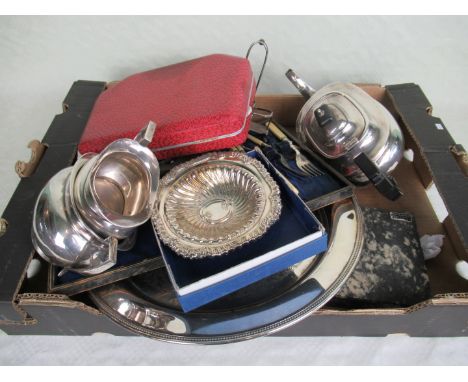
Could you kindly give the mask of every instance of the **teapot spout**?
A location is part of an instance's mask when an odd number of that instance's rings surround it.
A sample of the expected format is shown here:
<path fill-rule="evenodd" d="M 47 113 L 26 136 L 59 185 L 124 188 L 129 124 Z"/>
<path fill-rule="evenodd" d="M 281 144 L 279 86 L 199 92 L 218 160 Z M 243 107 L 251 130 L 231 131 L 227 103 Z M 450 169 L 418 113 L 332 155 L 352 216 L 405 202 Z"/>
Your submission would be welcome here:
<path fill-rule="evenodd" d="M 285 74 L 286 76 L 305 98 L 308 99 L 316 92 L 316 90 L 306 83 L 304 80 L 297 76 L 297 74 L 291 69 L 289 69 Z"/>

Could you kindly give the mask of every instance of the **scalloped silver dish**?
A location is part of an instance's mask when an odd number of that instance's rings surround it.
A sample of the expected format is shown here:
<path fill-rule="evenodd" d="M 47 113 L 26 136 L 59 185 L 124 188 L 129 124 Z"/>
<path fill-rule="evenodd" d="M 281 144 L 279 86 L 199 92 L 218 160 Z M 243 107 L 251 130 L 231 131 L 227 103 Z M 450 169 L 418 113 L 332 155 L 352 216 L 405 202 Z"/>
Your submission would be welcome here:
<path fill-rule="evenodd" d="M 261 237 L 279 217 L 281 212 L 281 203 L 279 187 L 262 164 L 257 160 L 239 152 L 216 152 L 201 156 L 175 167 L 161 180 L 157 208 L 152 220 L 155 228 L 161 240 L 178 254 L 190 258 L 199 258 L 222 255 L 244 244 Z"/>

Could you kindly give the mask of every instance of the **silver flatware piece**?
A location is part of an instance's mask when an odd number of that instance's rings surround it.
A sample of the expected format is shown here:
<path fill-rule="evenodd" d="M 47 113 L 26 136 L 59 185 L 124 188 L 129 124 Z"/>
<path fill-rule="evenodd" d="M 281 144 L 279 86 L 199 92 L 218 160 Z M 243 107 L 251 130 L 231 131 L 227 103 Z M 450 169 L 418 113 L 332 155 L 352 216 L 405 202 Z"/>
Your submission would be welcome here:
<path fill-rule="evenodd" d="M 318 176 L 323 175 L 323 172 L 318 168 L 309 160 L 304 156 L 291 140 L 289 140 L 285 134 L 281 130 L 273 121 L 270 121 L 267 126 L 268 130 L 276 136 L 280 141 L 284 141 L 288 142 L 289 146 L 294 152 L 294 159 L 297 166 L 301 171 L 305 173 L 305 176 Z"/>

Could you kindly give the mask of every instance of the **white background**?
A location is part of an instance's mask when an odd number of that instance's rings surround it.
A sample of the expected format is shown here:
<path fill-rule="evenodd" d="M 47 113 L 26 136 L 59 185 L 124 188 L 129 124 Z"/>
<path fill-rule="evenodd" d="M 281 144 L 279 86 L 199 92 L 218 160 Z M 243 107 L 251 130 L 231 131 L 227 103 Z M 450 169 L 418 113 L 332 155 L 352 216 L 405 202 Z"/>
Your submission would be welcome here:
<path fill-rule="evenodd" d="M 27 143 L 34 138 L 41 139 L 55 114 L 61 112 L 61 103 L 73 81 L 80 79 L 108 81 L 121 79 L 133 73 L 212 53 L 243 55 L 251 41 L 264 37 L 270 48 L 270 56 L 259 93 L 295 93 L 283 74 L 290 66 L 317 88 L 331 81 L 368 82 L 386 84 L 414 82 L 420 85 L 434 107 L 434 115 L 441 117 L 457 142 L 468 146 L 468 104 L 465 93 L 468 88 L 468 17 L 232 17 L 4 17 L 0 21 L 0 212 L 4 209 L 18 182 L 13 169 L 16 159 L 28 159 Z M 403 338 L 369 339 L 312 338 L 298 340 L 268 338 L 222 348 L 232 358 L 225 363 L 251 363 L 360 364 L 467 363 L 468 345 L 466 339 L 409 339 Z M 83 363 L 90 359 L 86 350 L 89 346 L 99 354 L 97 363 L 153 363 L 158 359 L 163 363 L 181 363 L 180 347 L 156 343 L 144 339 L 28 337 L 0 337 L 0 363 L 56 363 L 58 359 L 66 363 Z M 185 347 L 183 353 L 188 363 L 207 364 L 222 363 L 216 348 Z M 141 349 L 137 359 L 128 355 L 128 347 Z"/>
<path fill-rule="evenodd" d="M 441 117 L 457 142 L 468 146 L 468 101 L 465 93 L 468 88 L 468 17 L 356 17 L 340 16 L 330 17 L 316 16 L 294 17 L 289 16 L 249 17 L 220 16 L 202 17 L 178 16 L 166 17 L 11 17 L 0 17 L 0 151 L 1 174 L 0 191 L 0 212 L 4 209 L 19 180 L 13 170 L 16 159 L 28 159 L 27 143 L 34 138 L 41 139 L 55 114 L 61 112 L 61 103 L 73 81 L 80 79 L 105 81 L 121 79 L 133 73 L 212 53 L 243 55 L 251 42 L 264 37 L 270 48 L 270 57 L 259 92 L 264 93 L 295 93 L 294 89 L 283 75 L 290 66 L 317 88 L 331 81 L 368 82 L 386 84 L 410 82 L 418 83 L 434 106 L 434 115 Z M 254 52 L 258 62 L 261 50 Z"/>

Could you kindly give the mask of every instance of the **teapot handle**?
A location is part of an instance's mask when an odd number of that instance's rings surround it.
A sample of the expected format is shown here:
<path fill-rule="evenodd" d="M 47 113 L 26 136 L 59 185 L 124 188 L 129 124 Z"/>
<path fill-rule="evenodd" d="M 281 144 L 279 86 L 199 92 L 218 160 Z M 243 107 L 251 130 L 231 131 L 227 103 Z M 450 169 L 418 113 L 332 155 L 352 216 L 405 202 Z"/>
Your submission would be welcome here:
<path fill-rule="evenodd" d="M 368 178 L 380 193 L 390 200 L 394 201 L 403 195 L 403 194 L 399 188 L 397 183 L 393 177 L 381 171 L 369 158 L 365 153 L 360 153 L 354 160 L 355 163 Z"/>

